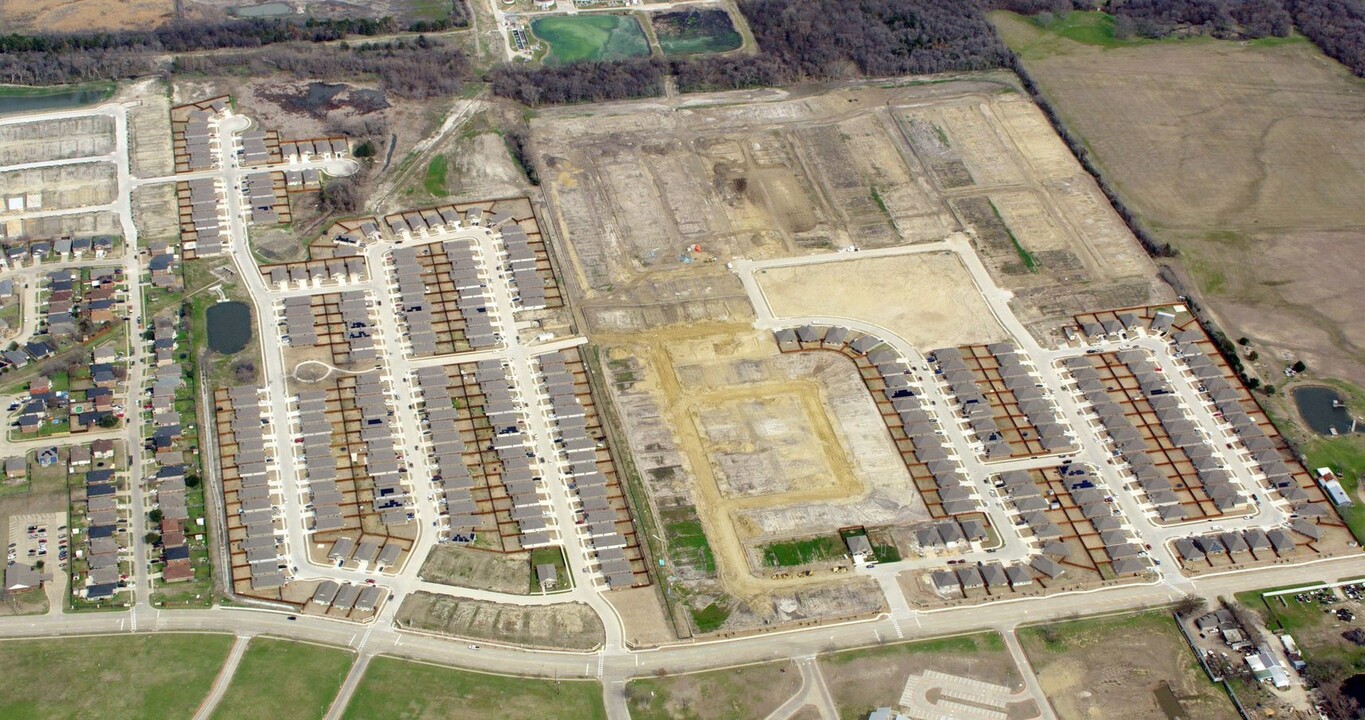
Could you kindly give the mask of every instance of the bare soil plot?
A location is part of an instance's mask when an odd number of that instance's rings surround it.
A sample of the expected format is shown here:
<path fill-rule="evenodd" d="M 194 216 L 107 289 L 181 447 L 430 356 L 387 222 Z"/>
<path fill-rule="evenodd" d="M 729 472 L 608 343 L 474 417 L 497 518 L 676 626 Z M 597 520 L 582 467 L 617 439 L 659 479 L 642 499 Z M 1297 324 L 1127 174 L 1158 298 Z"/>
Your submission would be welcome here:
<path fill-rule="evenodd" d="M 923 351 L 940 347 L 992 342 L 1007 338 L 961 262 L 954 254 L 945 252 L 871 258 L 765 269 L 758 274 L 761 287 L 775 315 L 786 318 L 820 317 L 849 318 L 869 322 L 895 333 Z"/>
<path fill-rule="evenodd" d="M 0 173 L 0 187 L 5 187 L 7 195 L 27 194 L 31 198 L 40 199 L 41 207 L 34 207 L 33 200 L 29 200 L 28 211 L 69 209 L 107 204 L 112 201 L 116 187 L 116 166 L 109 162 L 92 162 L 78 164 L 43 167 Z"/>
<path fill-rule="evenodd" d="M 801 684 L 801 675 L 789 660 L 706 672 L 666 677 L 634 679 L 627 684 L 626 696 L 633 720 L 747 720 L 764 718 L 797 692 Z"/>
<path fill-rule="evenodd" d="M 603 643 L 604 633 L 600 619 L 586 604 L 578 603 L 532 606 L 520 606 L 465 599 L 423 592 L 407 595 L 398 613 L 398 622 L 404 627 L 458 637 L 521 645 L 562 649 L 590 650 Z"/>
<path fill-rule="evenodd" d="M 1000 636 L 993 632 L 933 640 L 889 645 L 819 656 L 819 665 L 841 718 L 851 720 L 863 718 L 876 707 L 896 706 L 910 676 L 932 669 L 941 672 L 1019 689 L 1021 685 L 1017 670 Z"/>
<path fill-rule="evenodd" d="M 98 156 L 108 154 L 113 150 L 114 136 L 113 118 L 102 115 L 96 115 L 0 126 L 0 166 Z"/>
<path fill-rule="evenodd" d="M 676 639 L 677 635 L 665 614 L 654 587 L 642 587 L 623 590 L 615 590 L 602 596 L 609 602 L 620 618 L 624 627 L 626 642 L 635 647 L 656 645 Z"/>
<path fill-rule="evenodd" d="M 1021 629 L 1017 634 L 1045 692 L 1061 720 L 1104 720 L 1111 718 L 1164 720 L 1167 716 L 1158 704 L 1157 692 L 1168 684 L 1184 711 L 1182 717 L 1213 720 L 1237 716 L 1226 694 L 1208 680 L 1168 614 L 1158 611 L 1132 615 L 1081 620 Z"/>
<path fill-rule="evenodd" d="M 490 718 L 534 717 L 549 720 L 606 720 L 601 684 L 593 681 L 535 679 L 487 674 L 400 660 L 381 656 L 370 663 L 342 717 L 348 720 L 486 720 Z"/>
<path fill-rule="evenodd" d="M 426 581 L 455 586 L 472 588 L 504 593 L 526 594 L 529 588 L 531 567 L 529 553 L 502 553 L 452 545 L 438 545 L 433 547 L 421 569 L 421 577 Z"/>
<path fill-rule="evenodd" d="M 1364 83 L 1302 39 L 1240 43 L 1216 41 L 1148 43 L 1111 49 L 1071 42 L 1016 16 L 996 12 L 992 17 L 1007 43 L 1022 54 L 1028 69 L 1071 130 L 1083 139 L 1105 176 L 1163 240 L 1173 243 L 1183 255 L 1176 261 L 1233 334 L 1246 334 L 1274 348 L 1305 358 L 1310 366 L 1359 382 L 1365 381 L 1365 317 L 1362 294 L 1342 291 L 1365 258 L 1365 206 L 1358 201 L 1365 179 Z"/>

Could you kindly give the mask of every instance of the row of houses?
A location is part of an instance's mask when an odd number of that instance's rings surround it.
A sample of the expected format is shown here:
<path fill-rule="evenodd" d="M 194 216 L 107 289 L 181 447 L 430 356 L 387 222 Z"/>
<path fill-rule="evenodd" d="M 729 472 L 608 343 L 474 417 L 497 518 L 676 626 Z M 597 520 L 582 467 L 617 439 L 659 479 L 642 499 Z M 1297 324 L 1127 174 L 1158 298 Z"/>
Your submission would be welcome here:
<path fill-rule="evenodd" d="M 522 549 L 550 545 L 553 540 L 554 520 L 543 492 L 541 473 L 536 463 L 532 440 L 525 428 L 523 399 L 506 366 L 499 360 L 483 360 L 473 365 L 474 379 L 484 399 L 482 411 L 492 429 L 492 436 L 479 449 L 481 453 L 492 452 L 501 471 L 498 477 L 510 503 L 508 514 L 515 525 L 518 542 Z M 433 434 L 439 429 L 432 425 Z"/>
<path fill-rule="evenodd" d="M 508 222 L 500 227 L 500 235 L 504 250 L 504 265 L 512 286 L 516 291 L 515 300 L 524 309 L 531 310 L 545 308 L 547 303 L 546 285 L 537 268 L 537 254 L 531 244 L 524 228 L 516 222 Z"/>
<path fill-rule="evenodd" d="M 1204 351 L 1201 343 L 1205 339 L 1201 330 L 1192 329 L 1175 333 L 1171 339 L 1174 355 L 1185 364 L 1197 382 L 1197 386 L 1235 436 L 1265 478 L 1265 484 L 1274 493 L 1291 504 L 1296 514 L 1306 517 L 1322 517 L 1328 514 L 1328 510 L 1321 502 L 1314 502 L 1300 482 L 1301 473 L 1297 461 L 1284 455 L 1273 438 L 1252 418 L 1242 400 L 1242 393 L 1228 382 L 1221 369 Z"/>
<path fill-rule="evenodd" d="M 335 298 L 338 321 L 334 322 L 318 316 L 319 308 L 315 296 L 287 297 L 283 303 L 283 322 L 286 338 L 291 347 L 304 348 L 318 346 L 320 339 L 317 330 L 321 322 L 327 334 L 326 340 L 334 361 L 343 364 L 349 364 L 374 361 L 378 358 L 377 328 L 371 314 L 367 295 L 361 291 L 346 291 Z M 325 302 L 322 308 L 325 313 Z"/>
<path fill-rule="evenodd" d="M 76 550 L 78 563 L 73 564 L 73 593 L 82 598 L 93 601 L 109 600 L 123 590 L 127 574 L 122 567 L 127 559 L 129 539 L 122 515 L 127 505 L 123 477 L 112 468 L 100 468 L 85 472 L 80 490 L 73 492 L 81 497 L 78 502 L 73 497 L 73 508 L 83 508 L 85 514 L 80 523 L 72 522 L 73 539 L 78 532 L 84 535 L 81 548 Z"/>
<path fill-rule="evenodd" d="M 282 291 L 294 288 L 316 288 L 331 284 L 343 285 L 364 282 L 367 278 L 364 257 L 350 256 L 266 266 L 261 266 L 261 270 L 269 279 L 271 286 Z"/>
<path fill-rule="evenodd" d="M 512 220 L 511 216 L 499 213 L 486 218 L 486 213 L 482 208 L 476 207 L 468 209 L 463 215 L 454 206 L 443 206 L 438 208 L 405 211 L 384 216 L 384 221 L 390 233 L 400 242 L 437 235 L 447 232 L 456 232 L 468 227 L 485 227 L 485 219 L 489 220 L 487 228 Z"/>
<path fill-rule="evenodd" d="M 929 574 L 929 582 L 935 593 L 944 598 L 964 597 L 980 590 L 992 591 L 1016 590 L 1033 585 L 1034 581 L 1029 568 L 1019 564 L 1011 564 L 1007 566 L 998 562 L 965 565 L 952 569 L 941 569 L 933 571 Z"/>
<path fill-rule="evenodd" d="M 253 592 L 276 590 L 289 581 L 289 569 L 280 560 L 284 555 L 284 532 L 275 519 L 275 509 L 283 505 L 271 471 L 275 459 L 264 439 L 268 429 L 268 420 L 264 411 L 266 405 L 260 388 L 253 385 L 241 385 L 218 391 L 217 434 L 225 504 L 228 509 L 228 540 L 232 561 L 234 585 L 244 581 Z"/>
<path fill-rule="evenodd" d="M 178 195 L 180 208 L 181 242 L 186 257 L 207 257 L 221 254 L 228 239 L 228 232 L 222 206 L 223 192 L 219 178 L 198 178 L 179 183 Z"/>
<path fill-rule="evenodd" d="M 143 389 L 148 398 L 143 405 L 150 427 L 146 441 L 153 469 L 143 473 L 154 496 L 155 507 L 160 513 L 161 538 L 155 551 L 162 566 L 161 581 L 165 583 L 186 582 L 195 576 L 191 558 L 191 542 L 201 542 L 203 518 L 192 513 L 187 480 L 192 474 L 197 477 L 196 460 L 187 459 L 183 426 L 196 422 L 195 416 L 182 417 L 176 400 L 186 387 L 185 368 L 175 355 L 180 342 L 180 327 L 172 317 L 160 317 L 153 320 L 149 342 L 154 359 L 153 368 L 146 379 L 150 386 Z M 152 261 L 172 256 L 163 245 L 153 252 Z"/>
<path fill-rule="evenodd" d="M 1289 528 L 1253 528 L 1242 531 L 1231 531 L 1191 537 L 1177 538 L 1172 544 L 1178 559 L 1185 565 L 1212 562 L 1221 557 L 1226 557 L 1233 562 L 1248 559 L 1248 555 L 1255 559 L 1286 556 L 1294 552 L 1298 544 L 1292 533 L 1297 532 L 1313 541 L 1320 537 L 1318 527 L 1302 519 L 1293 519 Z"/>
<path fill-rule="evenodd" d="M 80 261 L 88 256 L 97 259 L 102 259 L 112 252 L 116 238 L 109 236 L 95 236 L 93 237 L 70 237 L 51 240 L 33 240 L 25 242 L 7 242 L 0 254 L 0 271 L 6 271 L 38 264 L 47 261 L 61 262 Z"/>
<path fill-rule="evenodd" d="M 547 414 L 555 429 L 559 459 L 577 503 L 577 521 L 585 542 L 585 549 L 595 561 L 609 588 L 629 588 L 635 584 L 635 574 L 626 552 L 629 541 L 620 531 L 619 499 L 614 502 L 610 495 L 608 478 L 598 460 L 599 442 L 589 434 L 585 409 L 579 399 L 576 378 L 569 370 L 564 356 L 558 352 L 537 357 L 547 403 Z"/>
<path fill-rule="evenodd" d="M 429 440 L 426 450 L 433 470 L 431 481 L 438 494 L 440 511 L 444 521 L 447 539 L 457 542 L 472 542 L 479 524 L 478 509 L 473 492 L 478 485 L 465 460 L 468 449 L 456 424 L 461 420 L 461 414 L 449 392 L 449 378 L 443 366 L 422 367 L 415 371 L 416 386 L 422 402 L 419 412 Z"/>
<path fill-rule="evenodd" d="M 470 348 L 475 350 L 495 348 L 501 340 L 494 323 L 496 312 L 487 294 L 480 259 L 472 242 L 462 240 L 442 242 L 441 247 L 450 265 L 446 273 L 448 282 L 454 290 L 454 299 L 427 284 L 430 272 L 418 260 L 420 250 L 430 255 L 430 248 L 397 248 L 391 254 L 396 282 L 394 301 L 407 327 L 407 340 L 412 354 L 418 356 L 437 354 L 439 344 L 450 341 L 451 330 L 448 326 L 451 315 L 455 315 L 464 321 L 463 335 Z M 438 334 L 436 311 L 447 327 Z M 431 278 L 432 282 L 441 283 L 442 278 Z M 455 313 L 449 306 L 453 299 Z"/>

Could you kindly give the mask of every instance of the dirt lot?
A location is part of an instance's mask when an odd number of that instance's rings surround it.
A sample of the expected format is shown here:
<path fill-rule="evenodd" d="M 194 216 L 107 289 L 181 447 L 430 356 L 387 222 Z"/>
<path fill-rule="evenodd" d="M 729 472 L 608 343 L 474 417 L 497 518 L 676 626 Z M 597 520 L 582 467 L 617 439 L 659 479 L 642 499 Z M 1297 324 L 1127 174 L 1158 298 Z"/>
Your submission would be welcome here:
<path fill-rule="evenodd" d="M 925 352 L 942 347 L 991 342 L 1005 339 L 1007 335 L 997 323 L 960 260 L 954 254 L 944 252 L 885 257 L 766 269 L 757 276 L 774 314 L 780 317 L 843 317 L 863 320 L 890 330 Z M 832 288 L 840 288 L 837 293 L 827 291 Z"/>
<path fill-rule="evenodd" d="M 457 546 L 439 545 L 432 549 L 421 569 L 420 576 L 427 581 L 442 584 L 486 590 L 504 593 L 527 594 L 530 586 L 530 568 L 529 553 L 504 554 Z"/>
<path fill-rule="evenodd" d="M 725 261 L 792 256 L 855 246 L 868 249 L 937 241 L 956 231 L 968 231 L 998 283 L 1015 293 L 1016 310 L 1035 333 L 1046 334 L 1063 318 L 1096 307 L 1127 307 L 1169 299 L 1154 267 L 1037 108 L 1013 88 L 1010 74 L 985 74 L 973 80 L 912 87 L 866 86 L 692 96 L 676 103 L 656 101 L 543 111 L 532 122 L 549 203 L 554 207 L 572 274 L 588 298 L 583 303 L 589 331 L 631 331 L 704 319 L 747 321 L 750 312 Z"/>
<path fill-rule="evenodd" d="M 604 631 L 598 617 L 586 604 L 572 603 L 542 606 L 520 606 L 464 599 L 418 591 L 406 597 L 398 612 L 398 622 L 404 627 L 462 638 L 548 648 L 590 650 L 604 642 Z"/>
<path fill-rule="evenodd" d="M 1305 358 L 1310 366 L 1360 383 L 1365 381 L 1365 296 L 1345 290 L 1365 257 L 1360 227 L 1365 226 L 1365 207 L 1358 199 L 1365 182 L 1364 83 L 1302 39 L 1239 43 L 1215 41 L 1149 43 L 1111 49 L 1074 43 L 1013 16 L 997 13 L 993 18 L 1009 44 L 1021 52 L 1029 70 L 1071 129 L 1082 137 L 1108 179 L 1163 240 L 1175 244 L 1183 254 L 1179 261 L 1232 335 L 1248 335 L 1275 350 Z"/>
<path fill-rule="evenodd" d="M 616 611 L 625 629 L 626 643 L 636 647 L 657 645 L 676 639 L 676 635 L 665 614 L 654 587 L 643 587 L 613 591 L 602 595 Z"/>
<path fill-rule="evenodd" d="M 991 633 L 899 644 L 819 656 L 820 668 L 841 717 L 849 720 L 864 718 L 873 708 L 896 705 L 910 676 L 931 670 L 1018 689 L 1022 687 L 1016 668 L 1000 637 Z"/>
<path fill-rule="evenodd" d="M 41 197 L 41 210 L 57 210 L 102 205 L 112 202 L 116 185 L 116 166 L 109 162 L 91 162 L 76 164 L 36 168 L 0 173 L 0 187 L 4 187 L 7 195 L 27 194 Z"/>
<path fill-rule="evenodd" d="M 1164 720 L 1167 716 L 1157 703 L 1157 690 L 1167 683 L 1184 709 L 1183 718 L 1215 720 L 1237 716 L 1226 694 L 1208 680 L 1168 614 L 1159 611 L 1134 615 L 1077 621 L 1022 629 L 1017 633 L 1044 690 L 1062 720 L 1122 718 Z"/>
<path fill-rule="evenodd" d="M 174 17 L 174 0 L 0 0 L 0 26 L 8 32 L 44 32 L 48 33 L 132 30 L 143 30 L 164 23 Z"/>
<path fill-rule="evenodd" d="M 715 671 L 659 678 L 645 678 L 633 680 L 626 686 L 626 696 L 633 720 L 719 720 L 723 718 L 764 718 L 799 690 L 802 677 L 789 660 Z"/>

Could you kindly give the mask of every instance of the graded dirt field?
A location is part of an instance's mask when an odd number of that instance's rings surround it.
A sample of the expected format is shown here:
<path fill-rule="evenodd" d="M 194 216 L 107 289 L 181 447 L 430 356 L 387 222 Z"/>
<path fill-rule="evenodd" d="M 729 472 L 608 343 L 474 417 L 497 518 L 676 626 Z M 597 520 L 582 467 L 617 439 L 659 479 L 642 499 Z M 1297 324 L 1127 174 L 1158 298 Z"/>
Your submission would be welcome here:
<path fill-rule="evenodd" d="M 924 352 L 943 347 L 992 342 L 1007 338 L 956 254 L 935 252 L 773 268 L 761 271 L 756 275 L 774 314 L 780 318 L 824 317 L 849 318 L 869 322 L 896 333 Z"/>
<path fill-rule="evenodd" d="M 1163 720 L 1167 717 L 1158 704 L 1156 691 L 1168 684 L 1190 720 L 1221 720 L 1237 716 L 1226 694 L 1208 680 L 1168 613 L 1156 611 L 1142 614 L 1073 621 L 1052 625 L 1021 628 L 1017 634 L 1043 689 L 1061 720 L 1151 719 Z"/>
<path fill-rule="evenodd" d="M 0 718 L 17 720 L 31 718 L 127 718 L 178 720 L 191 717 L 211 686 L 232 645 L 230 634 L 169 634 L 30 640 L 0 641 L 0 702 Z"/>
<path fill-rule="evenodd" d="M 30 32 L 51 33 L 132 30 L 145 30 L 171 20 L 174 16 L 175 4 L 173 0 L 0 0 L 0 26 L 7 32 Z"/>
<path fill-rule="evenodd" d="M 991 18 L 1070 129 L 1082 139 L 1107 180 L 1154 231 L 1158 239 L 1176 245 L 1182 256 L 1176 259 L 1231 336 L 1248 335 L 1289 360 L 1277 358 L 1269 373 L 1301 356 L 1312 369 L 1365 383 L 1365 295 L 1353 289 L 1358 268 L 1365 260 L 1365 123 L 1365 84 L 1300 37 L 1243 42 L 1208 40 L 1116 43 L 1101 26 L 1081 28 L 1076 17 L 1059 32 L 1045 30 L 1027 18 L 995 12 Z"/>
<path fill-rule="evenodd" d="M 726 263 L 739 259 L 762 260 L 855 248 L 871 250 L 939 241 L 961 231 L 969 237 L 998 285 L 1013 293 L 1015 310 L 1035 334 L 1046 336 L 1071 315 L 1100 307 L 1129 307 L 1173 300 L 1152 264 L 1092 180 L 1059 139 L 1039 109 L 1015 88 L 1013 74 L 989 73 L 965 80 L 906 87 L 859 85 L 831 88 L 720 93 L 583 108 L 542 110 L 531 121 L 540 172 L 564 250 L 566 275 L 581 289 L 587 332 L 626 332 L 697 321 L 745 322 L 753 312 Z M 861 279 L 867 283 L 893 282 L 893 274 Z"/>
<path fill-rule="evenodd" d="M 522 606 L 467 599 L 417 591 L 407 596 L 398 612 L 397 620 L 403 627 L 455 637 L 557 649 L 592 650 L 604 641 L 604 631 L 597 615 L 586 604 L 569 602 L 553 605 Z"/>
<path fill-rule="evenodd" d="M 1014 691 L 1022 688 L 1016 668 L 999 635 L 991 632 L 943 639 L 896 644 L 819 656 L 820 668 L 842 720 L 860 720 L 876 707 L 896 706 L 910 676 L 929 670 L 1008 687 Z"/>
<path fill-rule="evenodd" d="M 422 566 L 420 575 L 424 581 L 505 593 L 526 594 L 529 588 L 531 567 L 528 553 L 507 554 L 451 545 L 437 545 L 431 550 Z"/>
<path fill-rule="evenodd" d="M 641 678 L 630 681 L 625 690 L 632 720 L 686 720 L 763 719 L 798 691 L 802 677 L 789 660 L 699 673 L 655 678 Z"/>
<path fill-rule="evenodd" d="M 601 684 L 591 681 L 534 679 L 478 673 L 378 656 L 369 664 L 343 716 L 344 720 L 487 720 L 491 718 L 533 718 L 548 720 L 606 720 Z"/>
<path fill-rule="evenodd" d="M 325 715 L 342 684 L 354 660 L 354 655 L 346 650 L 290 641 L 256 637 L 251 640 L 226 691 L 212 715 L 212 720 L 250 720 L 271 716 L 278 712 L 282 702 L 287 702 L 290 717 L 300 720 L 315 720 Z"/>

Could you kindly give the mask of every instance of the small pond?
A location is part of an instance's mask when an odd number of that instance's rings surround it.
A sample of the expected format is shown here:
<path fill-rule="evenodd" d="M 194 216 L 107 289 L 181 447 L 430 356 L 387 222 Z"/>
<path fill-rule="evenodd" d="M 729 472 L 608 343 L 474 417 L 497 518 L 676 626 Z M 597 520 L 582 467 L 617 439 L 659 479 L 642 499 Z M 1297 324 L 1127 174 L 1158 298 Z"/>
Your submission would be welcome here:
<path fill-rule="evenodd" d="M 1296 388 L 1292 392 L 1292 397 L 1300 415 L 1315 433 L 1326 436 L 1351 433 L 1352 428 L 1352 417 L 1348 409 L 1344 406 L 1342 396 L 1334 389 L 1323 386 L 1310 385 Z"/>
<path fill-rule="evenodd" d="M 90 105 L 101 102 L 112 95 L 112 88 L 88 86 L 79 87 L 27 88 L 0 87 L 0 115 L 28 112 L 68 109 Z"/>
<path fill-rule="evenodd" d="M 244 302 L 229 301 L 217 303 L 206 310 L 206 320 L 209 348 L 214 351 L 224 355 L 230 355 L 241 351 L 252 338 L 252 326 L 250 309 Z"/>
<path fill-rule="evenodd" d="M 234 7 L 229 10 L 230 14 L 237 17 L 250 18 L 277 17 L 295 14 L 295 8 L 287 2 L 268 2 L 256 5 Z"/>

